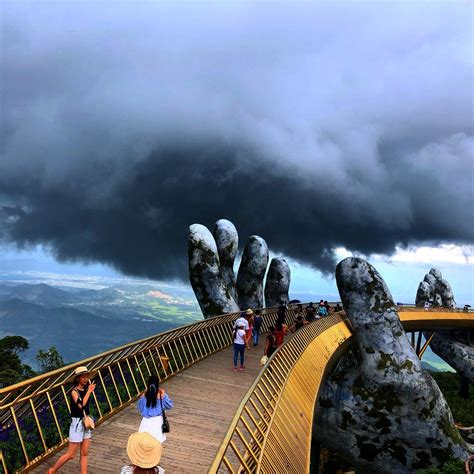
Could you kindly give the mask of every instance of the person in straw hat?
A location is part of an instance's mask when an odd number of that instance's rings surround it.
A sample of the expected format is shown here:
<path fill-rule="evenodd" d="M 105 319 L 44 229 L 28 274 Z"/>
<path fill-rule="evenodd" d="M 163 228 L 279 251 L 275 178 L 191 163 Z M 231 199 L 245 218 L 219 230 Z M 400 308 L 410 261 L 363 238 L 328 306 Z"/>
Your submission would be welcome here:
<path fill-rule="evenodd" d="M 71 425 L 69 431 L 69 444 L 67 452 L 60 457 L 53 467 L 48 470 L 48 474 L 55 473 L 63 465 L 74 458 L 80 445 L 80 464 L 81 474 L 87 474 L 88 457 L 87 458 L 90 441 L 92 434 L 91 430 L 85 428 L 82 421 L 84 411 L 89 416 L 89 404 L 92 393 L 95 389 L 96 385 L 90 381 L 93 375 L 86 366 L 81 366 L 76 368 L 71 377 L 73 381 L 74 385 L 70 393 Z"/>
<path fill-rule="evenodd" d="M 127 454 L 132 464 L 122 468 L 120 474 L 164 474 L 165 470 L 158 465 L 161 458 L 162 450 L 162 444 L 147 432 L 138 432 L 130 435 L 127 445 Z"/>

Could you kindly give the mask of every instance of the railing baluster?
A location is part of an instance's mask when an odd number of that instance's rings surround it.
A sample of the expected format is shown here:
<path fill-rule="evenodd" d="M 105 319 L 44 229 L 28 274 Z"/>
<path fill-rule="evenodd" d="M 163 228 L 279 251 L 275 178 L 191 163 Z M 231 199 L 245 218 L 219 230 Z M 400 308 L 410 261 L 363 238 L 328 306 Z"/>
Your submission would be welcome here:
<path fill-rule="evenodd" d="M 113 407 L 108 394 L 100 369 L 96 372 L 99 376 L 104 393 L 110 409 L 110 411 L 113 411 Z"/>
<path fill-rule="evenodd" d="M 27 464 L 30 462 L 28 454 L 25 445 L 18 421 L 13 407 L 10 407 L 10 409 L 15 426 L 17 432 L 18 438 L 19 438 L 23 453 Z"/>
<path fill-rule="evenodd" d="M 137 396 L 140 392 L 140 391 L 136 382 L 131 365 L 129 359 L 127 358 L 126 360 L 128 368 L 134 384 L 136 390 L 136 394 Z"/>
<path fill-rule="evenodd" d="M 54 421 L 55 421 L 56 427 L 61 440 L 62 442 L 64 439 L 64 437 L 58 421 L 56 413 L 50 396 L 49 392 L 46 392 L 46 394 Z"/>
<path fill-rule="evenodd" d="M 121 375 L 125 388 L 128 395 L 129 401 L 132 398 L 129 390 L 128 385 L 126 380 L 121 366 L 120 361 L 118 361 L 117 364 L 118 367 L 121 374 Z"/>
<path fill-rule="evenodd" d="M 45 453 L 47 451 L 47 447 L 43 434 L 41 426 L 39 422 L 34 404 L 33 400 L 31 399 L 29 400 L 32 411 L 37 427 L 43 447 Z"/>
<path fill-rule="evenodd" d="M 110 365 L 109 364 L 108 368 L 116 393 L 119 401 L 119 405 L 122 406 L 123 403 L 122 400 L 119 390 L 114 377 L 113 372 Z"/>

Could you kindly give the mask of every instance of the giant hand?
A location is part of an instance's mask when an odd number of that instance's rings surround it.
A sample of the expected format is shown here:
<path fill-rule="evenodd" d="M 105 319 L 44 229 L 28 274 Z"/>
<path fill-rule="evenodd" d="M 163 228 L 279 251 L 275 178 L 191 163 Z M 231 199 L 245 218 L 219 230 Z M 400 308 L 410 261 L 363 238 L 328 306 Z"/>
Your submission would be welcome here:
<path fill-rule="evenodd" d="M 268 247 L 264 239 L 258 236 L 249 237 L 243 253 L 238 275 L 236 281 L 233 267 L 238 248 L 238 234 L 234 225 L 228 220 L 222 219 L 216 222 L 213 234 L 204 226 L 199 224 L 194 224 L 189 227 L 188 248 L 190 281 L 204 316 L 208 317 L 230 312 L 235 312 L 249 308 L 260 308 L 264 306 L 263 297 L 264 293 L 263 282 L 269 259 Z M 290 281 L 290 269 L 284 259 L 274 258 L 271 263 L 266 282 L 265 291 L 266 306 L 274 306 L 282 304 L 287 304 L 289 300 L 288 293 Z"/>
<path fill-rule="evenodd" d="M 335 371 L 327 377 L 320 394 L 314 434 L 324 445 L 344 455 L 358 465 L 363 465 L 369 472 L 388 473 L 412 472 L 417 469 L 441 466 L 451 458 L 465 459 L 467 455 L 466 446 L 454 426 L 450 410 L 438 387 L 429 374 L 422 370 L 420 362 L 405 333 L 400 321 L 391 295 L 383 280 L 374 267 L 362 259 L 348 258 L 339 263 L 336 270 L 337 283 L 346 314 L 352 324 L 355 342 L 355 348 L 341 359 Z"/>
<path fill-rule="evenodd" d="M 456 331 L 438 331 L 430 342 L 430 349 L 449 364 L 465 378 L 469 383 L 474 383 L 474 338 L 471 340 L 469 330 L 460 330 Z M 424 279 L 419 285 L 416 297 L 416 306 L 423 306 L 427 301 L 433 306 L 438 307 L 451 308 L 455 307 L 455 302 L 453 292 L 449 283 L 443 279 L 440 270 L 432 268 L 429 273 L 425 275 Z"/>

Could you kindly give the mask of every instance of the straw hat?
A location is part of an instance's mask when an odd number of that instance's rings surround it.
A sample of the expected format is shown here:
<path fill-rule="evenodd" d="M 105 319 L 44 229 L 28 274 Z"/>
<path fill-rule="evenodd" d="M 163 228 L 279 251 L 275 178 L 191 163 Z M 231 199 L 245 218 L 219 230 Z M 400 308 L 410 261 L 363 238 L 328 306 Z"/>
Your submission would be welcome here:
<path fill-rule="evenodd" d="M 95 373 L 95 370 L 94 372 L 89 370 L 86 366 L 78 366 L 70 377 L 70 380 L 74 380 L 77 377 L 81 375 L 90 375 L 91 378 Z"/>
<path fill-rule="evenodd" d="M 253 314 L 252 308 L 251 310 L 250 308 L 246 310 L 246 314 L 249 315 Z"/>
<path fill-rule="evenodd" d="M 127 454 L 133 465 L 143 468 L 152 468 L 158 465 L 162 454 L 162 444 L 155 438 L 147 432 L 136 432 L 129 436 L 127 447 Z"/>

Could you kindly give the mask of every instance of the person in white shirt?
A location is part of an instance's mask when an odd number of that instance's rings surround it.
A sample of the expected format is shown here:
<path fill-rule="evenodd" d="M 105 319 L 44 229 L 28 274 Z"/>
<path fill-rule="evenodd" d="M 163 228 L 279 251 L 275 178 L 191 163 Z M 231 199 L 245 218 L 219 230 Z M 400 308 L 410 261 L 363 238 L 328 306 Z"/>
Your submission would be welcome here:
<path fill-rule="evenodd" d="M 234 359 L 233 357 L 234 365 L 234 372 L 240 371 L 244 371 L 245 367 L 244 362 L 246 343 L 246 332 L 245 327 L 243 323 L 239 323 L 238 319 L 233 333 L 233 337 Z M 239 357 L 240 355 L 240 368 L 237 367 Z"/>
<path fill-rule="evenodd" d="M 245 316 L 247 314 L 253 314 L 253 313 L 251 309 L 248 309 L 245 313 L 241 313 L 240 317 L 235 321 L 234 325 L 234 329 L 235 329 L 240 326 L 243 326 L 244 330 L 248 331 L 247 330 L 249 329 L 249 325 L 247 320 Z"/>

